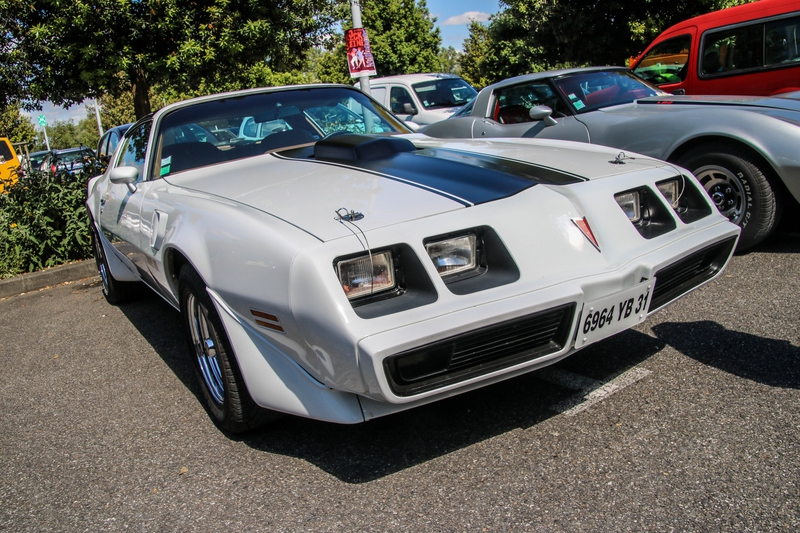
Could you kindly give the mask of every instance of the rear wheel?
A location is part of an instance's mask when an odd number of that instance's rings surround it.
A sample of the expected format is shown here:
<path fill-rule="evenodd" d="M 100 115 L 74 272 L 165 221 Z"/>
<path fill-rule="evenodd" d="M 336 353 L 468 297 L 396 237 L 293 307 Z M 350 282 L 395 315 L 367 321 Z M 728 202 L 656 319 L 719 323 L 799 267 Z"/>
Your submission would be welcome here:
<path fill-rule="evenodd" d="M 91 235 L 93 248 L 97 267 L 101 280 L 103 293 L 107 301 L 113 305 L 118 305 L 133 300 L 141 294 L 142 287 L 140 282 L 125 282 L 116 280 L 111 273 L 104 250 L 96 229 L 92 227 Z"/>
<path fill-rule="evenodd" d="M 747 151 L 719 143 L 695 147 L 677 160 L 678 164 L 692 171 L 706 190 L 719 211 L 742 230 L 737 249 L 742 250 L 749 248 L 763 241 L 776 227 L 780 217 L 781 207 L 780 198 L 770 181 L 771 169 L 764 163 Z"/>
<path fill-rule="evenodd" d="M 180 269 L 179 281 L 180 305 L 192 361 L 208 411 L 213 421 L 222 429 L 236 433 L 252 430 L 277 417 L 277 413 L 261 408 L 253 401 L 248 392 L 231 345 L 218 314 L 200 276 L 187 264 Z"/>

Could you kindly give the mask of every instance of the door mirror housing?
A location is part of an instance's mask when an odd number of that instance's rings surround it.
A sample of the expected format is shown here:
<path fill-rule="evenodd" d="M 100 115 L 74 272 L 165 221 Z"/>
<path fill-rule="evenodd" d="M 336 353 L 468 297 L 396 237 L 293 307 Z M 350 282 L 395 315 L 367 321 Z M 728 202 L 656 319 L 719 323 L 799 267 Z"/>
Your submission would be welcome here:
<path fill-rule="evenodd" d="M 552 126 L 558 123 L 551 117 L 552 111 L 550 107 L 542 105 L 531 107 L 529 114 L 530 118 L 535 121 L 542 120 L 546 126 Z"/>
<path fill-rule="evenodd" d="M 122 167 L 117 167 L 111 170 L 109 176 L 110 181 L 115 184 L 125 184 L 132 194 L 136 192 L 136 188 L 134 184 L 139 179 L 139 171 L 136 167 L 128 166 L 120 166 Z"/>

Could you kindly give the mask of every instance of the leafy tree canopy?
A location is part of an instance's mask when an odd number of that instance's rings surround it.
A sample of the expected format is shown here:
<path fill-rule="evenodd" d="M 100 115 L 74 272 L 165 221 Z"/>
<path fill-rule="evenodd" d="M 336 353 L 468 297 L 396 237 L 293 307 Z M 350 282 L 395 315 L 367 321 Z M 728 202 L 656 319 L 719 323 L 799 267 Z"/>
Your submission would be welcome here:
<path fill-rule="evenodd" d="M 287 72 L 301 65 L 308 49 L 318 43 L 333 24 L 332 11 L 338 1 L 324 0 L 45 0 L 0 0 L 0 15 L 7 21 L 0 43 L 0 66 L 16 66 L 15 79 L 21 82 L 21 89 L 13 93 L 16 98 L 34 102 L 48 100 L 58 105 L 69 105 L 86 99 L 132 92 L 137 118 L 151 111 L 149 89 L 156 85 L 169 86 L 172 90 L 190 92 L 203 85 L 212 91 L 243 87 L 255 77 L 263 76 L 265 68 L 272 72 Z"/>

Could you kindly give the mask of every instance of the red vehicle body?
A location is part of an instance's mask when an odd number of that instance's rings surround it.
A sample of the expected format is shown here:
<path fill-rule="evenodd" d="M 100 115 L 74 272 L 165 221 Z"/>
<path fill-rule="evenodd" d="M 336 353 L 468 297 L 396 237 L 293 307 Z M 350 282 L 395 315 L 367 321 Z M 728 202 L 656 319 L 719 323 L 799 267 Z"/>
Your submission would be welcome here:
<path fill-rule="evenodd" d="M 771 95 L 800 89 L 800 0 L 761 0 L 692 18 L 671 27 L 660 34 L 639 57 L 631 62 L 631 69 L 639 76 L 674 94 L 724 94 Z"/>

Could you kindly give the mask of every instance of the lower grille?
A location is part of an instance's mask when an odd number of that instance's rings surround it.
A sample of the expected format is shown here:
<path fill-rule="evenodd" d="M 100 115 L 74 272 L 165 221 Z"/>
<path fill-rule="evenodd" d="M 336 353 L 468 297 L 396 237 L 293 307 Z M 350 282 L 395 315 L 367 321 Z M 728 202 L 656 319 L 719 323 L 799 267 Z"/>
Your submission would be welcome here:
<path fill-rule="evenodd" d="M 699 285 L 715 276 L 725 263 L 732 252 L 736 239 L 731 238 L 698 251 L 658 271 L 655 275 L 656 280 L 653 294 L 649 308 L 650 313 Z"/>
<path fill-rule="evenodd" d="M 410 396 L 485 374 L 559 351 L 566 345 L 577 305 L 571 303 L 551 309 L 476 330 L 392 356 L 384 360 L 384 368 L 392 391 L 399 396 Z"/>

